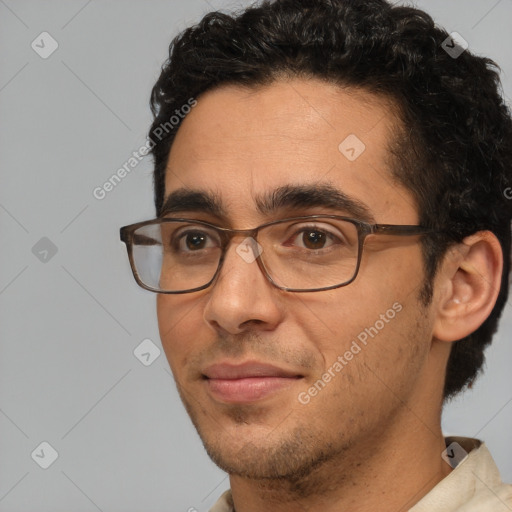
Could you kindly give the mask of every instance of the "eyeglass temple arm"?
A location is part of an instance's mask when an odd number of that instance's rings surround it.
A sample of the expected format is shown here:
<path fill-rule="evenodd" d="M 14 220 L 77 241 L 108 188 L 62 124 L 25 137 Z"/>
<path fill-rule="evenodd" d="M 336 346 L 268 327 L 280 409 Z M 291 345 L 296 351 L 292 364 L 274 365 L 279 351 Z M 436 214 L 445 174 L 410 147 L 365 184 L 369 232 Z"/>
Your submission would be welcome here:
<path fill-rule="evenodd" d="M 401 235 L 399 236 L 415 235 L 433 233 L 436 231 L 422 226 L 416 225 L 400 225 L 380 224 L 376 224 L 371 226 L 371 233 L 374 234 Z"/>

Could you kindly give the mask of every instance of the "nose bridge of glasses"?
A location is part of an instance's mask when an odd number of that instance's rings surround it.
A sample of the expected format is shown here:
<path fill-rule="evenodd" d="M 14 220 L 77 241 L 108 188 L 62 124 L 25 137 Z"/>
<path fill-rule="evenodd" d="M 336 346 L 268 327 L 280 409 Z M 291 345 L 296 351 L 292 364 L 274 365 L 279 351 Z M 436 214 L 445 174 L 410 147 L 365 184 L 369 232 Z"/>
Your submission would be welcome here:
<path fill-rule="evenodd" d="M 228 250 L 230 246 L 234 246 L 236 248 L 242 244 L 252 245 L 256 243 L 259 228 L 241 229 L 222 228 L 218 228 L 221 237 L 224 254 Z"/>

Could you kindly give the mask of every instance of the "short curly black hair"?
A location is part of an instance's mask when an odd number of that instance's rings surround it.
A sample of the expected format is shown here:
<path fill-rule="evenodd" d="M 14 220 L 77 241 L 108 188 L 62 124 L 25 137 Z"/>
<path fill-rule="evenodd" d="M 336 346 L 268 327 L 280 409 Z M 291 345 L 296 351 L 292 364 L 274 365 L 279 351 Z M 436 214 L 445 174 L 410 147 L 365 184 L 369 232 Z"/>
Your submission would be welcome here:
<path fill-rule="evenodd" d="M 457 59 L 446 51 L 455 44 L 446 31 L 436 25 L 429 15 L 416 8 L 392 5 L 384 0 L 267 0 L 232 15 L 219 12 L 208 13 L 197 25 L 187 29 L 171 42 L 169 56 L 152 91 L 151 106 L 154 117 L 149 136 L 153 141 L 155 207 L 159 216 L 164 202 L 166 163 L 179 124 L 155 138 L 155 133 L 181 107 L 210 89 L 227 84 L 254 87 L 270 84 L 283 77 L 319 78 L 335 84 L 363 89 L 391 100 L 396 107 L 403 125 L 390 147 L 394 177 L 408 189 L 416 199 L 421 224 L 445 232 L 449 236 L 425 237 L 422 243 L 426 278 L 420 297 L 425 306 L 431 302 L 433 282 L 438 265 L 449 246 L 480 230 L 490 230 L 499 238 L 504 256 L 504 268 L 499 296 L 491 314 L 477 331 L 453 344 L 447 367 L 444 391 L 445 399 L 454 395 L 474 381 L 484 362 L 484 348 L 490 343 L 508 295 L 511 235 L 510 231 L 511 205 L 507 191 L 512 183 L 512 124 L 510 112 L 502 98 L 497 65 L 489 59 L 478 57 L 465 50 Z"/>

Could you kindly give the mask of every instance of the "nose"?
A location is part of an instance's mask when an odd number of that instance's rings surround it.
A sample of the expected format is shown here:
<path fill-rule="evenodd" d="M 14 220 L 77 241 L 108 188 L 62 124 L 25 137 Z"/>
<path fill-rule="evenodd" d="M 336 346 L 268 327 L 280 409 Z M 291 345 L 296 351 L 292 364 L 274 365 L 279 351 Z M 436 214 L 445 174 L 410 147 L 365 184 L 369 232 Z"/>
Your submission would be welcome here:
<path fill-rule="evenodd" d="M 254 240 L 245 240 L 241 243 L 234 238 L 227 249 L 222 267 L 216 279 L 209 290 L 209 294 L 204 311 L 204 320 L 214 329 L 225 333 L 236 334 L 252 330 L 274 330 L 283 318 L 283 310 L 279 294 L 286 293 L 274 287 L 262 273 L 255 258 L 258 251 Z"/>

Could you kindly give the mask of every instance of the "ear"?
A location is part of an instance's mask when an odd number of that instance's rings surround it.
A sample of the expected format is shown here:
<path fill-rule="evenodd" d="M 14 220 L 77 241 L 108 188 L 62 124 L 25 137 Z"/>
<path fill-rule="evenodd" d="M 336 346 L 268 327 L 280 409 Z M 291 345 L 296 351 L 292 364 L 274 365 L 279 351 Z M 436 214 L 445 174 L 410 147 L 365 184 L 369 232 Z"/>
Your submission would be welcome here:
<path fill-rule="evenodd" d="M 490 314 L 496 302 L 500 290 L 503 267 L 503 255 L 500 243 L 496 236 L 491 231 L 480 231 L 466 238 L 460 243 L 449 250 L 444 259 L 436 279 L 436 287 L 439 291 L 437 298 L 436 316 L 434 325 L 433 336 L 441 341 L 450 342 L 460 340 L 478 329 Z"/>

